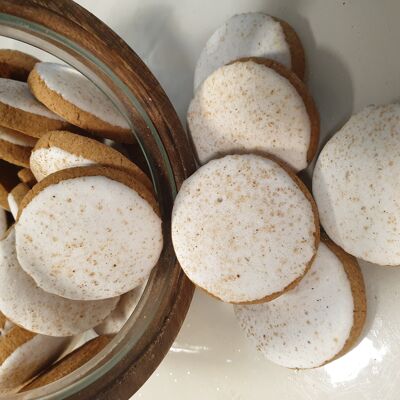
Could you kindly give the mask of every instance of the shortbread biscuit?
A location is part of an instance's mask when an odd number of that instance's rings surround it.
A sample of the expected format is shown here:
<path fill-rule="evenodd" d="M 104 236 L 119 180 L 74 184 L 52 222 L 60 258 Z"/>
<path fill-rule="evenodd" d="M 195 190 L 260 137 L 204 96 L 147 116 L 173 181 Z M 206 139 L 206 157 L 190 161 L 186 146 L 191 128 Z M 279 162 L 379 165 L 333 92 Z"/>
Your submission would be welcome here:
<path fill-rule="evenodd" d="M 272 154 L 287 163 L 296 171 L 305 169 L 316 153 L 319 137 L 319 115 L 311 95 L 302 81 L 291 71 L 274 61 L 257 58 L 239 60 L 220 68 L 207 78 L 196 93 L 189 107 L 187 117 L 190 134 L 201 165 L 218 156 L 235 153 L 255 153 L 265 155 Z"/>
<path fill-rule="evenodd" d="M 197 285 L 221 300 L 232 303 L 252 303 L 272 300 L 297 284 L 310 267 L 316 253 L 319 241 L 319 224 L 316 206 L 308 190 L 289 168 L 284 168 L 274 160 L 254 155 L 234 155 L 211 161 L 202 167 L 184 182 L 174 204 L 172 216 L 172 238 L 175 251 L 180 265 L 189 278 Z"/>
<path fill-rule="evenodd" d="M 17 174 L 21 182 L 24 183 L 30 187 L 33 187 L 37 182 L 32 172 L 29 168 L 24 168 L 19 171 L 18 172 Z"/>
<path fill-rule="evenodd" d="M 123 116 L 115 107 L 109 98 L 88 79 L 78 71 L 68 66 L 54 63 L 47 63 L 41 62 L 36 64 L 28 79 L 29 86 L 34 96 L 51 110 L 72 124 L 101 137 L 105 137 L 119 142 L 130 143 L 134 143 L 134 137 L 129 125 Z"/>
<path fill-rule="evenodd" d="M 44 133 L 50 130 L 66 129 L 70 126 L 66 121 L 45 107 L 33 97 L 28 87 L 27 83 L 6 79 L 0 78 L 0 125 L 23 133 L 29 136 L 39 137 Z"/>
<path fill-rule="evenodd" d="M 9 211 L 8 199 L 8 195 L 10 192 L 19 182 L 17 175 L 18 169 L 17 167 L 2 160 L 0 160 L 0 207 L 8 211 Z"/>
<path fill-rule="evenodd" d="M 26 81 L 30 72 L 33 68 L 35 64 L 40 61 L 38 59 L 30 55 L 17 50 L 11 49 L 0 49 L 0 77 L 10 79 L 21 81 Z"/>
<path fill-rule="evenodd" d="M 37 184 L 28 194 L 21 205 L 16 227 L 17 255 L 22 268 L 36 281 L 37 285 L 47 292 L 75 300 L 95 300 L 114 297 L 130 291 L 144 282 L 157 262 L 163 246 L 161 220 L 158 214 L 158 207 L 153 196 L 144 185 L 123 171 L 104 167 L 92 166 L 63 170 L 49 176 Z"/>
<path fill-rule="evenodd" d="M 320 153 L 313 175 L 313 192 L 319 209 L 322 226 L 332 240 L 353 256 L 381 265 L 400 265 L 400 187 L 398 183 L 400 172 L 400 103 L 381 106 L 370 106 L 352 117 L 329 141 Z"/>
<path fill-rule="evenodd" d="M 8 195 L 8 198 L 7 198 L 11 214 L 12 214 L 15 220 L 17 217 L 19 206 L 25 196 L 29 191 L 30 189 L 27 185 L 23 183 L 19 183 L 17 186 L 12 189 Z"/>
<path fill-rule="evenodd" d="M 54 131 L 46 134 L 38 141 L 32 153 L 30 160 L 30 167 L 37 180 L 40 181 L 50 174 L 65 169 L 75 167 L 93 165 L 101 165 L 124 170 L 143 183 L 148 189 L 152 190 L 152 183 L 145 173 L 136 165 L 118 151 L 104 144 L 92 139 L 64 131 Z"/>
<path fill-rule="evenodd" d="M 366 312 L 366 302 L 364 282 L 360 269 L 355 258 L 347 254 L 341 249 L 325 238 L 321 243 L 315 260 L 310 270 L 297 287 L 269 303 L 245 306 L 235 306 L 235 313 L 246 334 L 259 350 L 270 360 L 282 366 L 293 368 L 313 368 L 318 367 L 336 359 L 348 352 L 358 340 L 365 322 Z"/>
<path fill-rule="evenodd" d="M 293 71 L 302 80 L 304 76 L 305 66 L 304 51 L 301 42 L 293 28 L 286 22 L 262 13 L 244 13 L 232 17 L 214 32 L 207 42 L 200 55 L 195 69 L 194 86 L 195 91 L 206 78 L 219 68 L 242 57 L 261 57 L 275 60 Z"/>

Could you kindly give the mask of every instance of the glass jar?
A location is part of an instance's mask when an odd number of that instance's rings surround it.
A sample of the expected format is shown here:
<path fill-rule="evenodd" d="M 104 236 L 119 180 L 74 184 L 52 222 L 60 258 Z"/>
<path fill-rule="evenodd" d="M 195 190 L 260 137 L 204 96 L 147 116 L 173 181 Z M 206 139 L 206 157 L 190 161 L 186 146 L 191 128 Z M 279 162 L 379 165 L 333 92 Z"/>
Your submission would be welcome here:
<path fill-rule="evenodd" d="M 176 260 L 172 246 L 170 231 L 170 216 L 174 198 L 181 183 L 195 168 L 194 156 L 185 133 L 169 100 L 157 81 L 138 56 L 109 28 L 86 10 L 69 0 L 48 1 L 42 0 L 0 0 L 0 34 L 35 46 L 59 58 L 82 72 L 110 97 L 129 123 L 145 158 L 151 175 L 162 213 L 165 244 L 161 258 L 152 273 L 139 303 L 130 319 L 107 347 L 81 368 L 62 379 L 42 388 L 19 394 L 6 395 L 0 398 L 9 399 L 127 399 L 138 390 L 156 368 L 172 344 L 186 315 L 193 293 L 193 286 L 184 275 Z"/>

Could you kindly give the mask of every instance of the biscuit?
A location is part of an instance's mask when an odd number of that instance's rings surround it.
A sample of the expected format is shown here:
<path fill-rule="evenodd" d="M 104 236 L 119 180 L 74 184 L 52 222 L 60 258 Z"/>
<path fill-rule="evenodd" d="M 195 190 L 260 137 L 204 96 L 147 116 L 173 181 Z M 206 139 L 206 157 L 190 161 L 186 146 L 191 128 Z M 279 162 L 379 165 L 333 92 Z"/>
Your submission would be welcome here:
<path fill-rule="evenodd" d="M 235 315 L 250 341 L 271 361 L 282 366 L 301 369 L 319 367 L 342 356 L 350 350 L 359 338 L 365 321 L 366 313 L 366 300 L 364 283 L 360 268 L 355 258 L 347 254 L 341 249 L 328 240 L 324 238 L 321 243 L 315 260 L 310 270 L 297 287 L 269 303 L 245 306 L 235 306 Z"/>
<path fill-rule="evenodd" d="M 24 168 L 19 171 L 18 171 L 17 175 L 22 183 L 24 183 L 30 187 L 34 186 L 37 182 L 32 172 L 29 168 Z"/>
<path fill-rule="evenodd" d="M 58 361 L 27 385 L 19 391 L 22 392 L 39 388 L 54 382 L 68 375 L 82 366 L 92 359 L 96 355 L 112 340 L 106 336 L 100 336 L 91 340 Z"/>
<path fill-rule="evenodd" d="M 249 303 L 269 301 L 295 286 L 309 269 L 316 253 L 319 241 L 319 224 L 316 206 L 308 190 L 289 168 L 284 168 L 274 160 L 254 155 L 232 155 L 210 162 L 202 167 L 184 182 L 176 198 L 172 214 L 172 239 L 177 258 L 186 275 L 197 285 L 221 300 L 232 303 Z"/>
<path fill-rule="evenodd" d="M 140 299 L 144 289 L 145 285 L 142 285 L 120 296 L 120 300 L 115 308 L 107 318 L 100 324 L 94 328 L 95 332 L 99 335 L 115 335 L 120 331 L 132 314 L 138 303 Z"/>
<path fill-rule="evenodd" d="M 286 22 L 262 13 L 244 13 L 232 17 L 213 33 L 207 42 L 201 53 L 196 66 L 194 80 L 194 89 L 196 90 L 206 78 L 219 68 L 231 62 L 244 57 L 261 57 L 275 60 L 294 72 L 300 79 L 304 79 L 305 65 L 304 51 L 301 42 L 293 28 Z"/>
<path fill-rule="evenodd" d="M 2 160 L 0 160 L 0 207 L 8 211 L 9 211 L 8 198 L 9 193 L 19 182 L 17 175 L 18 169 L 17 167 Z"/>
<path fill-rule="evenodd" d="M 39 287 L 50 293 L 76 300 L 95 300 L 114 297 L 130 291 L 144 282 L 157 262 L 163 246 L 162 221 L 158 214 L 158 206 L 152 194 L 138 181 L 123 171 L 99 166 L 73 168 L 60 171 L 50 175 L 34 186 L 22 202 L 16 226 L 17 255 L 22 268 L 33 278 Z"/>
<path fill-rule="evenodd" d="M 58 338 L 35 334 L 17 326 L 13 326 L 10 330 L 1 337 L 0 342 L 0 393 L 6 393 L 13 392 L 58 358 L 70 343 L 70 338 Z"/>
<path fill-rule="evenodd" d="M 17 50 L 9 49 L 0 49 L 0 77 L 10 79 L 21 81 L 26 81 L 30 72 L 33 68 L 35 64 L 40 61 L 38 59 L 30 55 Z"/>
<path fill-rule="evenodd" d="M 65 129 L 69 127 L 68 123 L 60 117 L 49 110 L 36 100 L 32 95 L 28 87 L 27 83 L 8 79 L 0 78 L 0 125 L 20 132 L 32 137 L 39 137 L 47 131 L 52 130 Z"/>
<path fill-rule="evenodd" d="M 88 79 L 78 71 L 68 66 L 54 63 L 47 63 L 42 62 L 36 64 L 28 79 L 29 86 L 34 96 L 51 110 L 72 124 L 88 131 L 98 136 L 108 138 L 118 142 L 129 143 L 134 143 L 134 137 L 129 125 L 125 119 L 115 107 L 109 98 Z"/>
<path fill-rule="evenodd" d="M 0 158 L 12 164 L 23 167 L 29 167 L 29 160 L 32 148 L 33 148 L 36 142 L 36 139 L 13 130 L 4 127 L 0 127 Z"/>
<path fill-rule="evenodd" d="M 11 228 L 7 237 L 0 241 L 0 309 L 10 321 L 30 331 L 50 336 L 73 336 L 84 332 L 102 322 L 115 308 L 119 301 L 119 297 L 94 301 L 78 301 L 66 299 L 46 292 L 39 288 L 34 281 L 20 266 L 17 258 L 15 246 L 15 230 Z"/>
<path fill-rule="evenodd" d="M 369 106 L 351 118 L 329 141 L 322 150 L 318 158 L 313 175 L 313 192 L 319 209 L 322 226 L 331 239 L 346 251 L 354 256 L 373 263 L 383 265 L 400 265 L 400 205 L 399 201 L 400 193 L 398 178 L 400 174 L 400 104 L 389 104 L 382 106 Z"/>
<path fill-rule="evenodd" d="M 313 158 L 317 149 L 320 125 L 318 112 L 312 98 L 303 82 L 292 72 L 274 61 L 257 58 L 239 60 L 220 68 L 207 78 L 198 90 L 190 104 L 187 116 L 189 131 L 201 164 L 219 156 L 234 153 L 244 153 L 272 154 L 287 163 L 296 171 L 304 169 Z"/>
<path fill-rule="evenodd" d="M 0 237 L 1 239 L 7 230 L 8 226 L 7 220 L 7 216 L 6 211 L 2 208 L 0 208 Z"/>
<path fill-rule="evenodd" d="M 30 189 L 27 185 L 23 183 L 19 183 L 16 187 L 14 187 L 8 195 L 8 198 L 7 198 L 11 214 L 12 214 L 15 220 L 17 217 L 19 206 L 25 196 L 29 191 Z"/>
<path fill-rule="evenodd" d="M 140 181 L 150 190 L 152 190 L 152 183 L 145 173 L 136 165 L 118 151 L 104 144 L 92 139 L 64 131 L 47 132 L 37 143 L 32 153 L 30 160 L 30 167 L 37 180 L 40 181 L 50 174 L 65 169 L 75 167 L 93 165 L 101 165 L 124 170 Z"/>

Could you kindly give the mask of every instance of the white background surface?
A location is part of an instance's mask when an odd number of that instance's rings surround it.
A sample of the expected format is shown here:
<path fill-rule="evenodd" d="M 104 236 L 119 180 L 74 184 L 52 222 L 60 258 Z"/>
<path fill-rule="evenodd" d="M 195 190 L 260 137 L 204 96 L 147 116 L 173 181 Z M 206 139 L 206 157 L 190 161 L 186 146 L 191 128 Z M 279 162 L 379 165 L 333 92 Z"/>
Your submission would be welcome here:
<path fill-rule="evenodd" d="M 203 45 L 211 33 L 230 16 L 236 13 L 251 11 L 263 11 L 286 20 L 296 29 L 304 45 L 307 58 L 307 81 L 321 113 L 322 143 L 354 112 L 371 103 L 381 103 L 398 100 L 400 92 L 400 55 L 398 48 L 400 37 L 400 2 L 396 0 L 341 0 L 191 0 L 79 0 L 80 4 L 96 14 L 122 36 L 144 60 L 159 79 L 183 120 L 192 94 L 192 82 L 195 63 Z M 277 367 L 265 360 L 248 345 L 234 319 L 231 307 L 197 292 L 184 326 L 169 354 L 159 368 L 134 398 L 140 399 L 243 400 L 269 399 L 292 400 L 373 400 L 394 400 L 400 396 L 400 312 L 400 270 L 363 264 L 363 271 L 366 279 L 369 309 L 366 330 L 358 347 L 341 359 L 317 370 L 298 372 Z"/>

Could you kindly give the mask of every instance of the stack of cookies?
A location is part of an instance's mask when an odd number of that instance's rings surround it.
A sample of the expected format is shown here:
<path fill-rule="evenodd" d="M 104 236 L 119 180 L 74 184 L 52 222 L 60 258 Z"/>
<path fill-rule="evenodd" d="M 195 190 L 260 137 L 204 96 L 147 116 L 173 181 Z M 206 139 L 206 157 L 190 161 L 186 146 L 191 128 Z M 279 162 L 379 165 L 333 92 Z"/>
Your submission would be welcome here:
<path fill-rule="evenodd" d="M 104 143 L 105 139 L 119 143 L 134 143 L 130 127 L 111 102 L 95 85 L 77 71 L 66 65 L 42 62 L 26 54 L 11 50 L 0 51 L 0 371 L 0 393 L 31 389 L 54 381 L 76 369 L 104 348 L 112 335 L 116 334 L 129 317 L 138 301 L 144 284 L 160 256 L 163 246 L 162 221 L 150 179 L 137 165 L 118 151 Z M 95 331 L 99 336 L 59 361 L 38 378 L 31 380 L 70 349 L 71 341 L 89 330 Z"/>
<path fill-rule="evenodd" d="M 363 278 L 356 259 L 341 248 L 348 248 L 333 235 L 336 245 L 320 230 L 319 213 L 312 194 L 296 174 L 308 166 L 316 154 L 319 136 L 319 115 L 312 97 L 304 81 L 305 61 L 304 50 L 296 33 L 286 22 L 262 13 L 250 13 L 233 16 L 212 35 L 201 53 L 195 72 L 195 93 L 187 114 L 188 127 L 200 167 L 183 185 L 175 202 L 172 218 L 172 239 L 179 262 L 187 275 L 196 285 L 222 301 L 234 304 L 235 314 L 246 335 L 269 360 L 290 368 L 316 368 L 344 355 L 357 341 L 362 331 L 366 314 L 366 300 Z M 323 216 L 323 222 L 334 220 L 329 202 L 333 198 L 328 194 L 319 195 L 331 218 Z M 337 189 L 343 182 L 336 182 L 334 170 L 329 174 Z M 335 161 L 330 158 L 325 165 L 333 170 Z"/>

